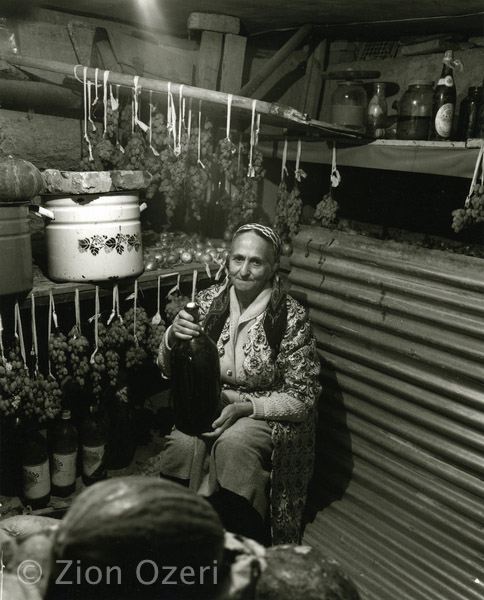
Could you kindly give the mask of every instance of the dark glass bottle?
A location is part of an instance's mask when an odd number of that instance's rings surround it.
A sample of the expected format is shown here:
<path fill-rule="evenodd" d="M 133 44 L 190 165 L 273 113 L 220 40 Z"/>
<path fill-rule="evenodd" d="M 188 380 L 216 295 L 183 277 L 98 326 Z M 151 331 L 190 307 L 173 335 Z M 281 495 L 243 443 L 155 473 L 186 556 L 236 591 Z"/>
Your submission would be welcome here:
<path fill-rule="evenodd" d="M 479 113 L 482 101 L 482 87 L 470 86 L 467 95 L 462 101 L 460 105 L 458 128 L 458 139 L 465 142 L 467 139 L 477 137 L 479 133 Z"/>
<path fill-rule="evenodd" d="M 213 340 L 204 332 L 200 331 L 200 335 L 189 340 L 176 340 L 171 351 L 170 361 L 171 369 L 171 388 L 175 425 L 180 431 L 189 435 L 198 435 L 205 432 L 211 431 L 213 422 L 220 413 L 220 394 L 221 390 L 220 371 L 220 365 L 217 347 Z M 184 309 L 194 317 L 198 323 L 198 306 L 193 302 L 189 302 Z"/>
<path fill-rule="evenodd" d="M 134 456 L 136 448 L 135 421 L 133 408 L 131 407 L 128 396 L 127 386 L 124 386 L 111 396 L 109 403 L 109 432 L 108 449 L 107 468 L 111 470 L 118 470 L 128 467 Z"/>
<path fill-rule="evenodd" d="M 43 435 L 34 427 L 27 427 L 26 433 L 22 447 L 21 454 L 22 488 L 21 493 L 22 501 L 26 506 L 30 506 L 34 510 L 47 506 L 50 500 L 51 486 L 50 477 L 49 458 L 47 442 Z"/>
<path fill-rule="evenodd" d="M 68 496 L 75 491 L 76 483 L 77 466 L 78 444 L 78 432 L 72 422 L 70 410 L 63 410 L 61 418 L 55 425 L 52 432 L 51 450 L 51 490 L 54 495 L 62 497 Z"/>
<path fill-rule="evenodd" d="M 94 403 L 90 407 L 89 413 L 82 423 L 80 432 L 82 451 L 82 477 L 83 483 L 87 486 L 99 481 L 107 478 L 107 470 L 106 461 L 107 457 L 108 429 L 108 423 L 98 404 Z"/>
<path fill-rule="evenodd" d="M 429 139 L 435 141 L 445 141 L 451 139 L 456 103 L 456 89 L 453 70 L 453 50 L 446 50 L 444 57 L 442 71 L 434 92 L 432 107 L 432 116 Z"/>
<path fill-rule="evenodd" d="M 22 480 L 21 457 L 22 450 L 25 433 L 22 429 L 19 416 L 12 415 L 4 420 L 0 419 L 0 494 L 8 496 L 20 496 L 22 492 L 21 485 Z"/>

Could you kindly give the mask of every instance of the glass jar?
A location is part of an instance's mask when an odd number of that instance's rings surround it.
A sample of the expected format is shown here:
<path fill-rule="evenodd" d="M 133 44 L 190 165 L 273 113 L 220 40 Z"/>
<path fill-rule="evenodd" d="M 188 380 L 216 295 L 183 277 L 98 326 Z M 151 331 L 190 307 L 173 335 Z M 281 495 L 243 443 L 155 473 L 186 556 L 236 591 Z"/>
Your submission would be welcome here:
<path fill-rule="evenodd" d="M 408 88 L 402 97 L 398 105 L 397 131 L 396 134 L 397 139 L 406 140 L 428 140 L 432 111 L 433 91 L 434 81 L 415 81 L 410 83 Z"/>
<path fill-rule="evenodd" d="M 340 81 L 332 96 L 331 111 L 331 121 L 333 124 L 360 130 L 365 132 L 365 120 L 367 104 L 367 97 L 365 89 L 360 81 Z"/>

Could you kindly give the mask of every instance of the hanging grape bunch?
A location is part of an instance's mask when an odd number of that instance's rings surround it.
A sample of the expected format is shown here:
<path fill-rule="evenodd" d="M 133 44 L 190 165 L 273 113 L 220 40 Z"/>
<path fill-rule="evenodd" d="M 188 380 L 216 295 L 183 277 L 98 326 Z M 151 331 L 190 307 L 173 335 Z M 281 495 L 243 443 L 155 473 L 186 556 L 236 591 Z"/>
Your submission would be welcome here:
<path fill-rule="evenodd" d="M 125 147 L 125 154 L 124 152 L 126 168 L 133 170 L 142 170 L 143 168 L 146 146 L 141 132 L 137 131 L 131 134 L 131 136 Z"/>
<path fill-rule="evenodd" d="M 164 310 L 166 317 L 171 324 L 178 313 L 190 300 L 190 298 L 179 293 L 175 293 L 167 296 L 167 302 Z"/>
<path fill-rule="evenodd" d="M 287 237 L 290 241 L 296 235 L 299 229 L 299 224 L 302 207 L 302 199 L 300 191 L 299 182 L 296 180 L 292 189 L 288 196 L 286 212 L 287 216 Z"/>
<path fill-rule="evenodd" d="M 225 138 L 219 141 L 218 148 L 217 159 L 220 166 L 223 170 L 228 180 L 231 181 L 234 176 L 234 168 L 236 171 L 236 163 L 234 167 L 236 157 L 237 149 L 236 145 L 228 138 Z"/>
<path fill-rule="evenodd" d="M 284 178 L 280 183 L 278 189 L 275 210 L 274 228 L 283 240 L 287 238 L 287 209 L 289 198 L 289 192 Z"/>
<path fill-rule="evenodd" d="M 66 336 L 62 333 L 60 329 L 56 328 L 54 332 L 50 334 L 48 341 L 48 354 L 52 373 L 61 386 L 65 383 L 69 375 L 68 366 L 68 358 L 69 349 Z"/>
<path fill-rule="evenodd" d="M 30 401 L 30 397 L 32 393 L 32 386 L 28 371 L 21 357 L 19 344 L 17 343 L 7 354 L 6 358 L 0 363 L 0 393 L 1 397 L 0 404 L 0 413 L 9 416 L 13 415 L 20 407 L 23 410 L 25 403 Z"/>
<path fill-rule="evenodd" d="M 89 356 L 90 346 L 88 339 L 82 335 L 77 324 L 70 331 L 67 339 L 69 360 L 70 362 L 70 369 L 74 379 L 81 389 L 85 389 L 87 378 L 90 372 Z"/>
<path fill-rule="evenodd" d="M 149 320 L 145 310 L 138 306 L 135 313 L 134 307 L 128 310 L 123 317 L 125 323 L 128 331 L 128 343 L 125 355 L 125 364 L 127 369 L 136 369 L 140 367 L 144 364 L 148 357 L 146 350 L 149 324 Z M 136 314 L 136 325 L 134 318 Z"/>
<path fill-rule="evenodd" d="M 121 362 L 121 357 L 126 350 L 129 340 L 129 333 L 123 321 L 119 318 L 112 321 L 103 332 L 104 345 L 105 351 L 105 360 L 108 380 L 111 387 L 116 387 L 118 382 L 118 378 Z"/>
<path fill-rule="evenodd" d="M 45 377 L 40 373 L 36 373 L 31 380 L 32 382 L 31 387 L 33 399 L 30 403 L 25 403 L 24 410 L 27 417 L 33 418 L 41 424 L 53 419 L 59 414 L 61 407 L 62 392 L 58 382 L 52 377 Z"/>
<path fill-rule="evenodd" d="M 452 226 L 453 230 L 458 233 L 473 223 L 480 223 L 484 222 L 484 184 L 475 183 L 472 188 L 472 192 L 466 207 L 457 209 L 452 212 L 453 221 Z"/>
<path fill-rule="evenodd" d="M 334 226 L 337 220 L 337 214 L 339 210 L 339 206 L 336 200 L 332 196 L 331 192 L 324 195 L 321 201 L 317 204 L 314 215 L 314 219 L 321 222 L 322 226 L 326 227 L 330 227 Z"/>
<path fill-rule="evenodd" d="M 147 349 L 149 354 L 152 358 L 154 363 L 156 364 L 158 354 L 158 350 L 163 340 L 164 335 L 166 330 L 166 323 L 162 320 L 158 323 L 150 322 L 148 337 L 147 342 Z"/>

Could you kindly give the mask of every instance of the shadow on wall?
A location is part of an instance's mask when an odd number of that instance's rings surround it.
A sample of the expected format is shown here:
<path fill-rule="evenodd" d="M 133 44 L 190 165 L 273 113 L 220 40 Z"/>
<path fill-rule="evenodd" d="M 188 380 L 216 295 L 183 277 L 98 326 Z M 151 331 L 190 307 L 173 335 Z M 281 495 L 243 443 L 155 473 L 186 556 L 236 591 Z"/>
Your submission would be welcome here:
<path fill-rule="evenodd" d="M 315 518 L 317 513 L 337 500 L 341 499 L 352 477 L 353 465 L 351 437 L 346 422 L 346 411 L 334 368 L 321 356 L 321 374 L 320 378 L 322 389 L 318 407 L 318 423 L 316 433 L 315 465 L 313 475 L 309 485 L 307 502 L 304 518 L 304 524 L 312 522 Z"/>

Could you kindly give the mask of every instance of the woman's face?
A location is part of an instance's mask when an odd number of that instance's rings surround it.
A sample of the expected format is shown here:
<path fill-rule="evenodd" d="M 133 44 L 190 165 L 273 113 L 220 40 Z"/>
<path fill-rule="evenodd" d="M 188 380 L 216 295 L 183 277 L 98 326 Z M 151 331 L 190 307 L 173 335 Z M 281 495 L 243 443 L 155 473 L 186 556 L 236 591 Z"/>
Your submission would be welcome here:
<path fill-rule="evenodd" d="M 253 301 L 264 288 L 271 286 L 270 282 L 276 270 L 277 266 L 274 261 L 274 251 L 271 243 L 252 231 L 248 231 L 237 235 L 233 241 L 229 257 L 228 269 L 231 282 L 235 289 L 238 298 L 246 305 Z"/>

